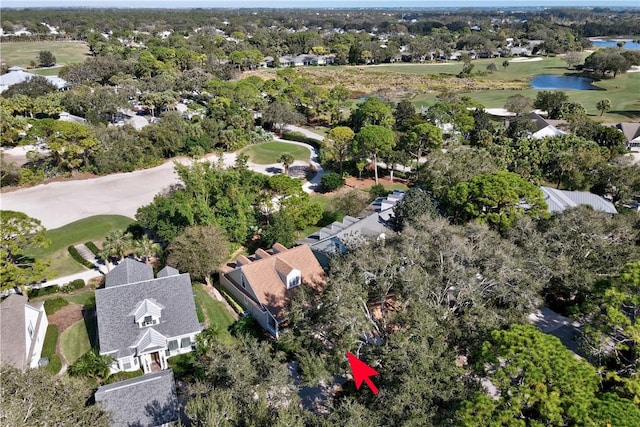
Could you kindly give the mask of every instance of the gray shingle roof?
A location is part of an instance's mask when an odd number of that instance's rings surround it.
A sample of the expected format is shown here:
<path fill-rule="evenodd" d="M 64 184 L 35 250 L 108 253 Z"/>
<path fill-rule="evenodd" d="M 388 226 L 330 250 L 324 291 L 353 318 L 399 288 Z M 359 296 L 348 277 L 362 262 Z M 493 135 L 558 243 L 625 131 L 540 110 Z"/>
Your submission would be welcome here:
<path fill-rule="evenodd" d="M 0 306 L 0 362 L 9 364 L 23 370 L 27 367 L 26 360 L 27 355 L 25 329 L 25 310 L 24 306 L 28 301 L 27 297 L 19 294 L 12 294 L 4 300 Z"/>
<path fill-rule="evenodd" d="M 125 258 L 112 270 L 107 275 L 105 283 L 105 287 L 109 287 L 150 280 L 154 278 L 153 274 L 153 270 L 151 266 L 134 260 L 130 258 Z"/>
<path fill-rule="evenodd" d="M 96 305 L 100 353 L 110 353 L 118 351 L 117 356 L 134 354 L 131 348 L 137 345 L 147 329 L 152 328 L 166 338 L 198 332 L 202 330 L 197 318 L 195 304 L 189 274 L 185 273 L 180 275 L 158 278 L 136 283 L 107 287 L 96 291 Z M 158 304 L 163 306 L 159 323 L 154 325 L 141 328 L 135 323 L 133 313 L 140 302 L 145 299 L 154 299 Z M 114 273 L 115 269 L 107 275 L 107 281 L 110 274 Z"/>
<path fill-rule="evenodd" d="M 157 274 L 157 277 L 166 277 L 180 274 L 179 270 L 169 266 L 165 266 L 164 268 L 160 270 Z"/>
<path fill-rule="evenodd" d="M 590 206 L 595 210 L 613 214 L 617 213 L 615 206 L 609 201 L 595 194 L 587 192 L 559 190 L 549 187 L 541 186 L 540 188 L 542 191 L 550 213 L 559 213 L 567 209 L 581 205 L 586 205 Z"/>
<path fill-rule="evenodd" d="M 174 378 L 172 370 L 165 370 L 158 373 L 152 374 L 99 387 L 95 394 L 95 400 L 106 410 L 111 412 L 113 417 L 111 426 L 155 426 L 178 421 L 178 404 L 175 389 Z"/>

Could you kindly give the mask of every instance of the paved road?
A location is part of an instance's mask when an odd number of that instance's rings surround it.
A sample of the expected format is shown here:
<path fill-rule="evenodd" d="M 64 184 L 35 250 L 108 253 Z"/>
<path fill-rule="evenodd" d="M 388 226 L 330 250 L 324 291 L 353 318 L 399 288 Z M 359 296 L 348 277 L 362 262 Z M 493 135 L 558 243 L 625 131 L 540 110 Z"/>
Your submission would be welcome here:
<path fill-rule="evenodd" d="M 138 208 L 151 202 L 156 194 L 179 182 L 174 170 L 173 161 L 168 161 L 160 166 L 153 168 L 127 173 L 120 173 L 92 179 L 54 182 L 0 194 L 0 209 L 20 211 L 40 220 L 47 229 L 53 229 L 78 220 L 95 215 L 112 214 L 122 215 L 133 218 Z M 322 171 L 317 158 L 318 153 L 314 148 L 306 144 L 288 141 L 287 142 L 305 146 L 312 152 L 311 161 L 319 172 L 311 181 L 304 186 L 305 191 L 312 192 L 319 184 Z M 259 165 L 250 162 L 248 166 L 255 171 L 271 175 L 279 172 L 282 166 L 278 164 L 270 165 Z M 223 162 L 226 167 L 235 164 L 236 153 L 224 153 Z M 205 157 L 205 160 L 214 162 L 218 159 L 214 153 Z M 193 160 L 181 158 L 175 160 L 186 165 Z M 293 166 L 307 164 L 303 162 L 296 162 Z M 320 134 L 315 136 L 321 138 Z"/>

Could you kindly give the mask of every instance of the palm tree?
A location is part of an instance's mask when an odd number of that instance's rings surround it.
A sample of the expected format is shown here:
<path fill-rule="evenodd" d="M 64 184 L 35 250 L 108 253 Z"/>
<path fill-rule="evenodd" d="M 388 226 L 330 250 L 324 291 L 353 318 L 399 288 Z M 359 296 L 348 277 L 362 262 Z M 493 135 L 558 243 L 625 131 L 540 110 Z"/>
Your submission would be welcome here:
<path fill-rule="evenodd" d="M 602 116 L 605 112 L 610 110 L 611 108 L 611 101 L 608 99 L 603 99 L 599 101 L 598 100 L 596 107 L 600 112 L 600 116 Z"/>
<path fill-rule="evenodd" d="M 156 257 L 160 254 L 161 250 L 161 246 L 157 243 L 152 240 L 145 234 L 141 239 L 134 242 L 134 254 L 138 257 L 142 258 L 145 263 L 149 263 L 150 259 Z"/>
<path fill-rule="evenodd" d="M 284 153 L 279 157 L 278 161 L 283 164 L 284 169 L 286 174 L 288 175 L 290 165 L 295 161 L 294 156 L 288 153 Z"/>
<path fill-rule="evenodd" d="M 70 376 L 73 376 L 87 378 L 92 378 L 101 383 L 110 375 L 110 367 L 114 360 L 112 357 L 105 355 L 101 355 L 95 350 L 90 350 L 83 355 L 70 366 L 68 370 Z"/>
<path fill-rule="evenodd" d="M 100 256 L 107 262 L 112 256 L 118 260 L 122 259 L 132 249 L 133 243 L 133 237 L 131 233 L 126 233 L 121 230 L 111 230 L 105 237 L 105 239 L 102 244 L 103 249 Z"/>

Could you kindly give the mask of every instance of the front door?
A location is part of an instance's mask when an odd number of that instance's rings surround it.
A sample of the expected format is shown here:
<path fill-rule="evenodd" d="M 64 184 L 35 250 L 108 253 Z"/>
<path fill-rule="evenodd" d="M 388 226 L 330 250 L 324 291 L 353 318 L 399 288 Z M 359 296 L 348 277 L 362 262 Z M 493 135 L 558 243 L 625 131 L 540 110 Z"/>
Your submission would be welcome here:
<path fill-rule="evenodd" d="M 158 352 L 154 352 L 156 353 L 151 353 L 151 356 L 152 362 L 157 364 L 160 365 L 160 357 Z"/>

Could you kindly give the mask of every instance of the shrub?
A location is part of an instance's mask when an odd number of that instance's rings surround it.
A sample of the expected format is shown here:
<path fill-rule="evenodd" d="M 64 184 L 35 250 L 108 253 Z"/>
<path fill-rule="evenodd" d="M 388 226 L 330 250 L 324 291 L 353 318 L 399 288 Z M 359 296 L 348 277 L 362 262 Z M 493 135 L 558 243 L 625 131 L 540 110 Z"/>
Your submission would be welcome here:
<path fill-rule="evenodd" d="M 282 135 L 282 139 L 300 142 L 308 144 L 316 148 L 320 148 L 321 141 L 313 138 L 310 138 L 299 132 L 284 132 Z"/>
<path fill-rule="evenodd" d="M 87 260 L 82 257 L 74 246 L 68 246 L 68 251 L 72 258 L 79 263 L 88 268 L 92 269 L 96 266 L 93 263 Z"/>
<path fill-rule="evenodd" d="M 327 191 L 333 191 L 345 185 L 345 181 L 340 174 L 334 172 L 330 172 L 325 174 L 321 177 L 321 184 L 323 188 Z"/>
<path fill-rule="evenodd" d="M 234 298 L 230 295 L 223 289 L 222 288 L 218 288 L 218 289 L 223 296 L 232 307 L 238 314 L 243 314 L 244 310 L 241 305 L 236 302 Z"/>
<path fill-rule="evenodd" d="M 89 241 L 85 243 L 85 246 L 97 257 L 99 257 L 99 254 L 100 252 L 96 245 L 91 241 Z"/>
<path fill-rule="evenodd" d="M 138 370 L 130 372 L 120 372 L 110 375 L 104 382 L 105 385 L 134 378 L 142 376 L 143 374 L 142 370 L 138 368 Z"/>
<path fill-rule="evenodd" d="M 42 287 L 38 289 L 31 289 L 27 291 L 29 298 L 33 298 L 41 296 L 48 295 L 59 292 L 60 288 L 56 285 L 51 286 L 43 287 Z"/>
<path fill-rule="evenodd" d="M 66 299 L 59 297 L 55 297 L 45 301 L 44 304 L 45 311 L 47 315 L 51 315 L 58 311 L 67 305 L 68 305 L 68 301 Z"/>
<path fill-rule="evenodd" d="M 382 184 L 374 184 L 369 190 L 370 195 L 375 198 L 387 196 L 389 193 Z"/>
<path fill-rule="evenodd" d="M 85 285 L 85 281 L 82 279 L 76 279 L 63 286 L 60 290 L 65 293 L 69 293 L 75 290 L 83 288 Z"/>
<path fill-rule="evenodd" d="M 61 369 L 61 361 L 59 357 L 56 353 L 56 346 L 59 334 L 58 327 L 55 325 L 50 324 L 47 329 L 42 349 L 41 356 L 49 359 L 49 363 L 45 369 L 53 374 L 57 374 Z"/>

